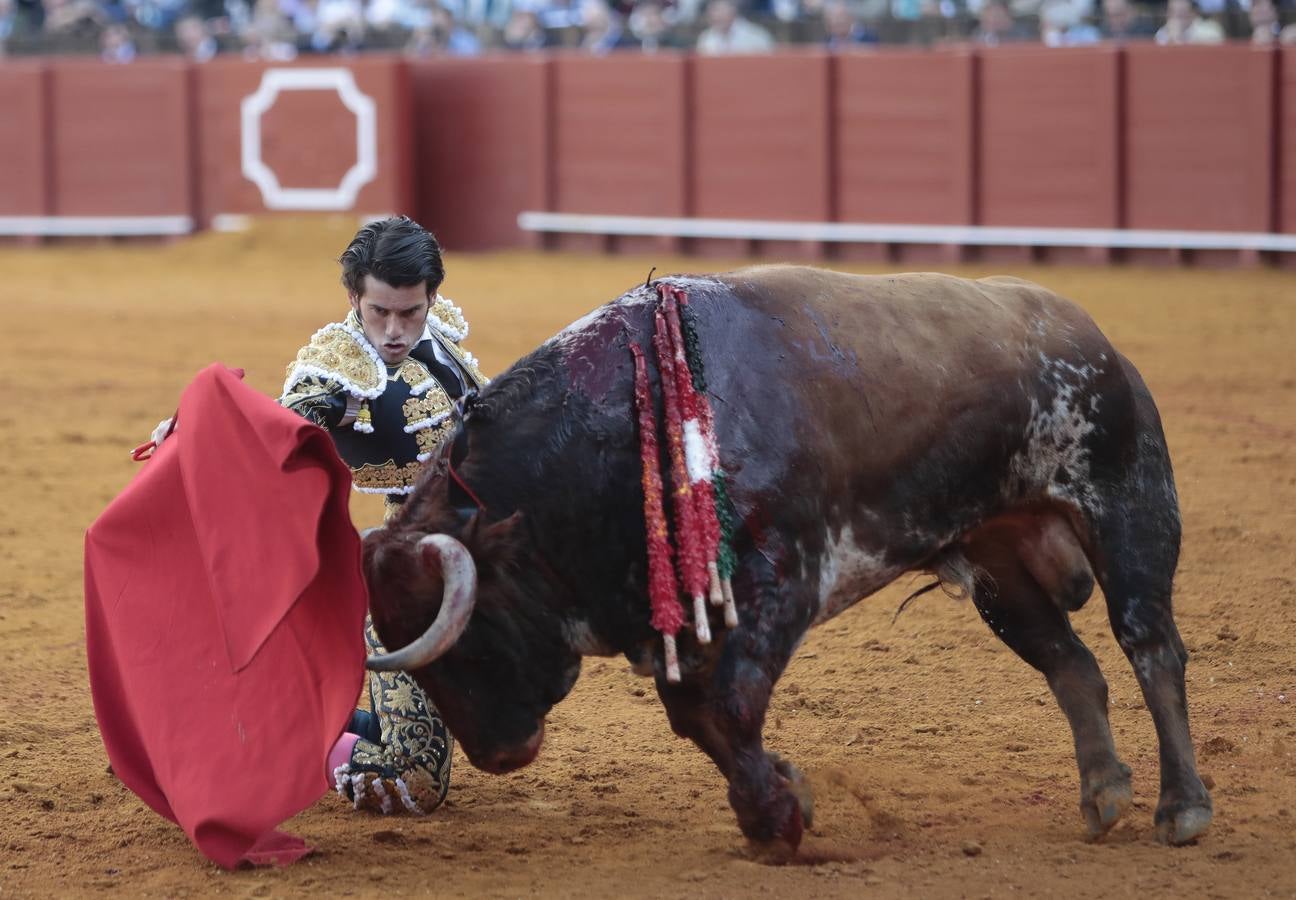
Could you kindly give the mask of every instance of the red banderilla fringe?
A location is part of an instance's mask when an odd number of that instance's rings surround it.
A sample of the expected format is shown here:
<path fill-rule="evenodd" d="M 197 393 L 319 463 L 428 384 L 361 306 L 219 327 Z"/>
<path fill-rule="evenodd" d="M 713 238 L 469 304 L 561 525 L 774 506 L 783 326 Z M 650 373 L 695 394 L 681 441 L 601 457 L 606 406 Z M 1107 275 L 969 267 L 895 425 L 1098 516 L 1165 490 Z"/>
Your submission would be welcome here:
<path fill-rule="evenodd" d="M 670 456 L 678 566 L 684 591 L 693 599 L 694 624 L 696 636 L 700 643 L 710 643 L 711 637 L 706 605 L 707 573 L 700 531 L 698 526 L 684 449 L 682 414 L 668 326 L 662 312 L 659 308 L 655 314 L 654 346 L 657 352 L 662 388 L 668 449 Z"/>
<path fill-rule="evenodd" d="M 712 483 L 713 469 L 717 464 L 708 452 L 700 401 L 686 354 L 677 300 L 684 293 L 671 286 L 665 286 L 662 292 L 662 305 L 672 344 L 677 390 L 681 402 L 686 459 L 703 555 L 709 578 L 710 601 L 713 606 L 721 606 L 724 601 L 717 564 L 720 539 L 720 526 L 716 511 L 715 497 Z"/>
<path fill-rule="evenodd" d="M 684 610 L 678 599 L 679 590 L 672 562 L 671 548 L 663 506 L 663 488 L 660 476 L 660 458 L 657 437 L 657 427 L 643 353 L 638 344 L 630 343 L 635 367 L 635 399 L 638 415 L 645 524 L 647 539 L 649 594 L 652 612 L 651 625 L 663 635 L 667 681 L 680 682 L 680 674 L 675 637 L 684 620 Z"/>
<path fill-rule="evenodd" d="M 689 304 L 686 292 L 671 285 L 661 285 L 661 296 L 672 338 L 680 393 L 685 407 L 685 429 L 690 473 L 699 523 L 702 528 L 712 605 L 723 606 L 726 627 L 737 627 L 738 619 L 732 588 L 733 555 L 720 516 L 721 498 L 716 484 L 722 485 L 724 475 L 720 465 L 712 411 L 708 397 L 697 388 L 704 383 L 701 359 L 694 332 L 694 343 L 691 347 L 685 337 L 682 323 L 683 309 Z"/>

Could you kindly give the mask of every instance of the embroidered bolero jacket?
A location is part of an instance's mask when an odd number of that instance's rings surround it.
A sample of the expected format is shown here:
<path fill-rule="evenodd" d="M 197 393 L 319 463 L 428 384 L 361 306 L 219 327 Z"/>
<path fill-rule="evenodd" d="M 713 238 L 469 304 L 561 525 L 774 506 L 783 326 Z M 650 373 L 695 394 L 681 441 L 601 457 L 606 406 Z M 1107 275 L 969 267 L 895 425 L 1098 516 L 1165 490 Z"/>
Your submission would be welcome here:
<path fill-rule="evenodd" d="M 400 495 L 410 493 L 423 463 L 454 428 L 458 414 L 454 401 L 486 385 L 475 358 L 461 346 L 469 328 L 459 308 L 438 295 L 432 304 L 422 338 L 399 365 L 387 366 L 365 336 L 356 312 L 350 312 L 344 321 L 320 328 L 289 365 L 280 403 L 329 431 L 340 454 L 352 470 L 354 487 L 361 492 Z"/>

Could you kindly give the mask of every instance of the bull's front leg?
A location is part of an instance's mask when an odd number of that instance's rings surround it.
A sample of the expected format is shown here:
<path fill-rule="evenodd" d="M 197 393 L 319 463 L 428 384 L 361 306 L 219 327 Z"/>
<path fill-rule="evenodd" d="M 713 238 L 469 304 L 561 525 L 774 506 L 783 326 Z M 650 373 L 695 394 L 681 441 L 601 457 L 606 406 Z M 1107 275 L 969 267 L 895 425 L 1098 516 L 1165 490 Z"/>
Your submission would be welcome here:
<path fill-rule="evenodd" d="M 795 850 L 811 820 L 812 800 L 809 786 L 796 768 L 763 748 L 762 731 L 773 687 L 784 668 L 800 634 L 804 633 L 810 612 L 807 605 L 798 613 L 798 605 L 788 600 L 785 589 L 778 603 L 757 603 L 740 610 L 741 624 L 735 629 L 717 632 L 716 641 L 724 641 L 715 665 L 672 685 L 659 676 L 656 683 L 674 732 L 695 742 L 716 764 L 729 782 L 729 800 L 744 835 L 760 845 L 781 842 Z"/>
<path fill-rule="evenodd" d="M 659 677 L 657 687 L 674 733 L 691 740 L 711 758 L 729 782 L 729 800 L 744 835 L 759 843 L 782 841 L 795 850 L 809 819 L 812 802 L 809 789 L 797 769 L 762 747 L 761 731 L 771 686 L 753 671 L 726 687 L 727 695 L 695 684 L 671 684 Z"/>

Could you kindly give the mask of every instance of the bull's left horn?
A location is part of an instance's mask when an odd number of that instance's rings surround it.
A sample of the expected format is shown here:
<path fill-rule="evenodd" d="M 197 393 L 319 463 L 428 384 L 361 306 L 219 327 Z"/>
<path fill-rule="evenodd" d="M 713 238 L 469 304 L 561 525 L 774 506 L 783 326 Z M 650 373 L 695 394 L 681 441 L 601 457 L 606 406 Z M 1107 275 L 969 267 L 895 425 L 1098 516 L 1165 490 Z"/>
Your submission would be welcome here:
<path fill-rule="evenodd" d="M 467 548 L 454 538 L 441 534 L 431 534 L 422 538 L 417 545 L 427 567 L 435 556 L 444 585 L 441 610 L 424 634 L 405 647 L 388 654 L 369 657 L 365 666 L 372 671 L 414 670 L 429 664 L 447 652 L 467 626 L 475 601 L 477 576 L 474 562 Z"/>

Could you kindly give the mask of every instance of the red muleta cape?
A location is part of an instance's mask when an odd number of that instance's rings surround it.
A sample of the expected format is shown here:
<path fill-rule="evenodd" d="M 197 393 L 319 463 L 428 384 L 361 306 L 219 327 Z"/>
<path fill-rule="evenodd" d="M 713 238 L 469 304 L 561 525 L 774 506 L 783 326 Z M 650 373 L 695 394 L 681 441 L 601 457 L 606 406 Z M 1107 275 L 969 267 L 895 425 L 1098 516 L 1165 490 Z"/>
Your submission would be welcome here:
<path fill-rule="evenodd" d="M 87 531 L 85 557 L 87 659 L 96 716 L 114 773 L 155 811 L 178 824 L 201 852 L 219 864 L 291 862 L 310 850 L 301 839 L 273 829 L 315 802 L 331 787 L 325 773 L 327 754 L 348 720 L 360 690 L 365 652 L 362 635 L 367 599 L 361 568 L 361 544 L 347 511 L 351 476 L 326 432 L 243 384 L 235 372 L 215 364 L 201 372 L 181 395 L 177 430 Z"/>

